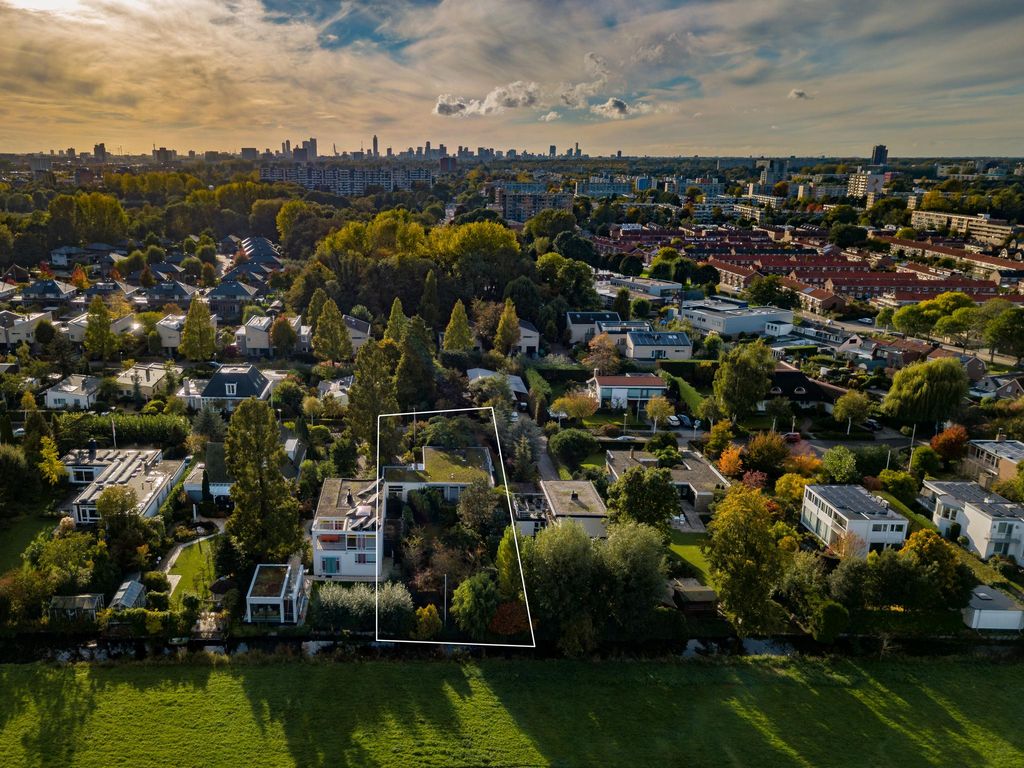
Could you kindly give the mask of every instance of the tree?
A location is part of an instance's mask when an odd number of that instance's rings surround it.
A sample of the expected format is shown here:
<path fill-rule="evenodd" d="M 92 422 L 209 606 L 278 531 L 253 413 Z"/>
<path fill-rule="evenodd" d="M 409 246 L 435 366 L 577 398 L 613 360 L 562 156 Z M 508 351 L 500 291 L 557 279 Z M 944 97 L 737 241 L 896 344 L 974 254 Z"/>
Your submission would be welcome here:
<path fill-rule="evenodd" d="M 201 282 L 204 287 L 214 287 L 218 283 L 216 268 L 211 264 L 207 263 L 202 265 L 201 272 Z"/>
<path fill-rule="evenodd" d="M 861 423 L 869 416 L 871 409 L 871 402 L 867 394 L 851 389 L 837 400 L 834 407 L 833 418 L 838 422 L 847 421 L 846 435 L 850 434 L 853 423 Z"/>
<path fill-rule="evenodd" d="M 351 358 L 353 353 L 352 343 L 342 314 L 333 300 L 327 299 L 320 311 L 316 328 L 312 341 L 312 345 L 315 355 L 320 359 L 334 363 Z"/>
<path fill-rule="evenodd" d="M 631 521 L 652 527 L 667 538 L 669 531 L 669 521 L 680 511 L 680 499 L 667 469 L 634 466 L 626 470 L 608 489 L 607 505 L 610 522 Z"/>
<path fill-rule="evenodd" d="M 834 244 L 842 248 L 847 248 L 857 245 L 866 241 L 867 237 L 867 231 L 865 228 L 847 224 L 836 224 L 830 229 L 829 238 L 829 242 Z"/>
<path fill-rule="evenodd" d="M 718 467 L 721 472 L 728 477 L 738 477 L 743 469 L 742 453 L 740 447 L 736 446 L 730 446 L 721 452 L 718 461 Z"/>
<path fill-rule="evenodd" d="M 227 426 L 220 414 L 209 405 L 205 405 L 196 415 L 192 423 L 192 430 L 194 434 L 201 435 L 211 442 L 222 442 L 226 433 Z"/>
<path fill-rule="evenodd" d="M 934 436 L 929 445 L 948 463 L 952 463 L 960 460 L 965 456 L 969 439 L 967 431 L 962 425 L 954 424 Z"/>
<path fill-rule="evenodd" d="M 984 332 L 985 343 L 991 348 L 1015 357 L 1019 366 L 1024 358 L 1024 308 L 1015 306 L 1001 313 L 989 323 Z"/>
<path fill-rule="evenodd" d="M 741 636 L 770 630 L 773 625 L 772 594 L 783 573 L 783 560 L 771 529 L 773 522 L 765 496 L 758 490 L 738 484 L 732 486 L 723 500 L 718 504 L 715 515 L 708 526 L 709 539 L 706 548 L 706 555 L 723 610 Z"/>
<path fill-rule="evenodd" d="M 225 465 L 233 481 L 230 493 L 235 505 L 225 531 L 243 563 L 251 566 L 261 562 L 284 562 L 302 546 L 303 534 L 299 519 L 299 504 L 288 482 L 279 470 L 287 459 L 273 409 L 266 401 L 248 399 L 241 402 L 232 415 L 225 441 Z"/>
<path fill-rule="evenodd" d="M 552 403 L 549 409 L 552 414 L 564 414 L 567 418 L 578 421 L 591 416 L 598 410 L 598 403 L 591 393 L 583 389 L 568 391 Z"/>
<path fill-rule="evenodd" d="M 529 219 L 524 225 L 523 232 L 530 239 L 544 237 L 554 240 L 561 232 L 571 232 L 575 230 L 577 222 L 575 217 L 570 211 L 555 209 L 544 209 Z"/>
<path fill-rule="evenodd" d="M 112 485 L 103 490 L 96 502 L 96 509 L 100 519 L 100 528 L 103 533 L 111 557 L 123 571 L 144 568 L 147 564 L 150 549 L 159 544 L 163 530 L 162 520 L 148 520 L 140 516 L 138 508 L 139 501 L 135 489 L 126 485 Z"/>
<path fill-rule="evenodd" d="M 587 431 L 576 429 L 565 429 L 552 436 L 549 440 L 549 447 L 552 453 L 572 468 L 578 468 L 583 459 L 598 450 L 599 446 L 596 438 Z"/>
<path fill-rule="evenodd" d="M 437 281 L 434 269 L 427 273 L 424 283 L 420 302 L 419 315 L 427 326 L 432 329 L 436 329 L 440 319 L 440 312 Z"/>
<path fill-rule="evenodd" d="M 88 289 L 90 285 L 90 282 L 81 264 L 76 264 L 70 278 L 70 283 L 81 291 Z"/>
<path fill-rule="evenodd" d="M 61 461 L 56 442 L 52 437 L 43 436 L 41 440 L 41 459 L 38 465 L 41 476 L 49 485 L 55 486 L 68 476 L 64 465 Z"/>
<path fill-rule="evenodd" d="M 785 473 L 775 482 L 774 493 L 776 501 L 789 511 L 794 512 L 800 509 L 806 486 L 812 482 L 809 478 L 795 473 Z"/>
<path fill-rule="evenodd" d="M 473 340 L 464 304 L 460 298 L 455 304 L 451 313 L 449 322 L 444 333 L 443 350 L 456 352 L 472 350 L 473 346 Z"/>
<path fill-rule="evenodd" d="M 608 537 L 598 551 L 599 560 L 607 577 L 604 599 L 609 617 L 619 630 L 633 636 L 641 636 L 648 618 L 664 593 L 665 581 L 665 545 L 658 530 L 630 521 L 621 521 L 609 528 Z"/>
<path fill-rule="evenodd" d="M 192 299 L 182 328 L 180 345 L 179 350 L 184 357 L 191 361 L 202 361 L 210 359 L 216 349 L 216 336 L 207 304 L 199 299 Z"/>
<path fill-rule="evenodd" d="M 776 364 L 769 349 L 760 338 L 757 342 L 737 346 L 724 355 L 714 378 L 713 387 L 714 396 L 724 411 L 734 418 L 745 415 L 760 401 L 767 395 L 771 386 L 771 376 Z"/>
<path fill-rule="evenodd" d="M 437 636 L 441 631 L 443 627 L 442 622 L 435 605 L 432 603 L 416 610 L 416 625 L 413 635 L 413 639 L 422 640 L 430 640 Z"/>
<path fill-rule="evenodd" d="M 935 321 L 921 304 L 909 304 L 897 310 L 893 315 L 892 321 L 897 330 L 909 336 L 925 336 L 930 334 Z"/>
<path fill-rule="evenodd" d="M 919 488 L 918 480 L 910 473 L 892 469 L 883 469 L 878 476 L 882 489 L 906 504 L 910 505 L 915 503 Z"/>
<path fill-rule="evenodd" d="M 617 345 L 606 332 L 593 336 L 588 345 L 588 353 L 583 359 L 584 365 L 602 375 L 612 374 L 619 369 L 619 353 Z"/>
<path fill-rule="evenodd" d="M 451 611 L 458 627 L 474 640 L 483 640 L 487 635 L 488 629 L 498 607 L 500 600 L 498 589 L 490 573 L 478 573 L 463 581 L 456 589 L 452 595 Z"/>
<path fill-rule="evenodd" d="M 520 336 L 519 319 L 511 299 L 506 299 L 494 338 L 494 348 L 502 354 L 507 356 L 511 354 L 513 350 L 518 344 Z"/>
<path fill-rule="evenodd" d="M 836 601 L 826 600 L 818 603 L 815 607 L 811 616 L 810 625 L 812 636 L 816 641 L 828 644 L 833 643 L 849 624 L 849 612 L 846 607 Z"/>
<path fill-rule="evenodd" d="M 400 298 L 396 297 L 392 304 L 389 317 L 384 336 L 384 340 L 391 340 L 396 343 L 400 343 L 404 335 L 408 323 L 408 319 L 403 311 L 403 306 Z"/>
<path fill-rule="evenodd" d="M 716 458 L 731 445 L 734 435 L 732 428 L 732 422 L 728 420 L 719 420 L 711 429 L 705 447 L 705 453 L 712 458 Z"/>
<path fill-rule="evenodd" d="M 935 450 L 928 446 L 918 446 L 913 449 L 910 464 L 910 471 L 915 475 L 920 478 L 927 476 L 933 476 L 942 470 L 942 461 L 940 456 Z"/>
<path fill-rule="evenodd" d="M 617 292 L 611 310 L 617 312 L 620 318 L 624 321 L 628 321 L 631 316 L 631 296 L 628 288 L 622 287 Z"/>
<path fill-rule="evenodd" d="M 899 557 L 909 562 L 922 574 L 921 583 L 927 587 L 926 595 L 922 601 L 935 607 L 960 609 L 968 604 L 972 589 L 976 582 L 968 566 L 960 562 L 953 547 L 932 530 L 918 530 L 910 536 L 899 553 Z"/>
<path fill-rule="evenodd" d="M 117 338 L 111 328 L 111 320 L 109 311 L 106 304 L 100 296 L 95 296 L 90 303 L 87 315 L 87 323 L 83 343 L 85 350 L 90 354 L 102 360 L 110 359 L 117 347 Z"/>
<path fill-rule="evenodd" d="M 323 288 L 317 287 L 311 297 L 305 313 L 305 317 L 307 324 L 311 327 L 311 332 L 315 335 L 320 315 L 325 305 L 329 299 L 328 295 Z"/>
<path fill-rule="evenodd" d="M 270 331 L 270 341 L 277 355 L 286 355 L 293 350 L 298 340 L 298 336 L 289 318 L 284 315 L 279 315 L 272 323 Z"/>
<path fill-rule="evenodd" d="M 856 458 L 852 452 L 844 446 L 840 445 L 827 449 L 822 458 L 822 468 L 833 481 L 840 484 L 848 484 L 856 482 L 859 478 L 856 466 Z"/>
<path fill-rule="evenodd" d="M 665 397 L 658 395 L 650 397 L 645 407 L 646 415 L 653 421 L 652 434 L 657 431 L 658 422 L 675 414 L 675 410 Z"/>
<path fill-rule="evenodd" d="M 883 412 L 908 422 L 942 421 L 957 413 L 968 391 L 968 379 L 959 360 L 952 358 L 942 358 L 937 360 L 913 364 L 897 372 L 881 407 Z"/>
<path fill-rule="evenodd" d="M 400 406 L 405 410 L 428 408 L 433 404 L 436 389 L 435 374 L 430 333 L 423 320 L 417 315 L 410 320 L 401 343 L 401 354 L 395 375 L 397 397 Z"/>
<path fill-rule="evenodd" d="M 349 392 L 349 419 L 353 437 L 367 444 L 370 448 L 372 457 L 378 438 L 378 414 L 399 412 L 393 373 L 393 364 L 381 344 L 371 339 L 361 346 L 355 360 L 354 380 Z M 382 419 L 381 424 L 379 449 L 381 458 L 390 460 L 397 450 L 398 442 L 393 419 Z"/>
<path fill-rule="evenodd" d="M 520 559 L 518 555 L 514 530 L 512 525 L 506 527 L 496 553 L 495 563 L 499 595 L 503 601 L 517 600 L 521 598 L 522 592 L 522 577 L 520 567 Z"/>
<path fill-rule="evenodd" d="M 777 432 L 759 432 L 751 437 L 745 449 L 744 462 L 748 468 L 774 476 L 779 473 L 784 463 L 790 454 L 790 450 L 782 436 Z"/>
<path fill-rule="evenodd" d="M 799 308 L 799 298 L 794 291 L 783 286 L 780 278 L 777 274 L 767 276 L 755 276 L 745 291 L 744 296 L 750 304 L 757 306 L 773 306 L 788 309 Z"/>

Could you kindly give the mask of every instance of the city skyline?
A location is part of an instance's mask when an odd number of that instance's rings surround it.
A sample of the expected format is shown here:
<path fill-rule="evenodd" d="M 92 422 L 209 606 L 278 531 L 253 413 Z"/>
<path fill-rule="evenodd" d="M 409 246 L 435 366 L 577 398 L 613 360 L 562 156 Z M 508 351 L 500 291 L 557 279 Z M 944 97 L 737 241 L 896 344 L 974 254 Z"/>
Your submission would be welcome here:
<path fill-rule="evenodd" d="M 881 2 L 847 5 L 831 0 L 810 5 L 791 0 L 757 3 L 601 2 L 560 4 L 397 0 L 381 3 L 302 3 L 285 0 L 187 0 L 168 9 L 112 0 L 0 0 L 0 18 L 12 43 L 0 50 L 0 78 L 6 98 L 0 106 L 0 152 L 35 152 L 99 142 L 132 154 L 148 154 L 153 144 L 180 149 L 238 151 L 239 147 L 276 148 L 284 138 L 318 137 L 321 155 L 369 147 L 373 135 L 398 152 L 434 137 L 453 151 L 458 144 L 543 152 L 549 144 L 567 148 L 577 142 L 591 155 L 823 155 L 861 157 L 883 138 L 894 156 L 1018 156 L 1024 153 L 1017 115 L 1024 90 L 1019 78 L 1019 37 L 1024 6 L 991 0 L 965 6 L 946 0 L 904 8 Z"/>

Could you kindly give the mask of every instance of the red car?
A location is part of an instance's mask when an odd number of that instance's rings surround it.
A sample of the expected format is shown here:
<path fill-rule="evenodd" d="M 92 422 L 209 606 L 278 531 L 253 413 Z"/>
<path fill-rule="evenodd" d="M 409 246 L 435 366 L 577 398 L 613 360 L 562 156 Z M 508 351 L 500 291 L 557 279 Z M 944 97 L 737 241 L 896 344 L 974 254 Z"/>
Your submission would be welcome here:
<path fill-rule="evenodd" d="M 799 442 L 802 438 L 801 433 L 797 432 L 788 432 L 783 435 L 784 440 L 789 443 L 795 443 Z"/>

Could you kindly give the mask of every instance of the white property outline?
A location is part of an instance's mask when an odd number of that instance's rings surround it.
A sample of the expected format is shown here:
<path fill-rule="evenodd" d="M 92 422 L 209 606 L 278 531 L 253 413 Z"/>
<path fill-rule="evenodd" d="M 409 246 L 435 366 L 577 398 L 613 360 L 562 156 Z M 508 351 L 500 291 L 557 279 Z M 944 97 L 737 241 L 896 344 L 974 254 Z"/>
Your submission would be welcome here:
<path fill-rule="evenodd" d="M 525 575 L 521 558 L 511 496 L 507 482 L 495 412 L 493 406 L 434 410 L 379 414 L 377 418 L 376 473 L 376 481 L 378 488 L 376 506 L 376 519 L 379 535 L 384 536 L 383 517 L 381 513 L 381 498 L 383 487 L 380 459 L 380 434 L 381 418 L 446 414 L 450 413 L 490 411 L 494 429 L 503 485 L 506 495 L 510 520 L 523 590 L 523 598 L 526 609 L 532 644 L 452 642 L 390 638 L 381 638 L 379 632 L 379 597 L 380 575 L 375 568 L 375 642 L 386 642 L 453 646 L 527 648 L 536 649 L 536 643 L 525 580 Z M 447 602 L 447 594 L 443 597 Z"/>

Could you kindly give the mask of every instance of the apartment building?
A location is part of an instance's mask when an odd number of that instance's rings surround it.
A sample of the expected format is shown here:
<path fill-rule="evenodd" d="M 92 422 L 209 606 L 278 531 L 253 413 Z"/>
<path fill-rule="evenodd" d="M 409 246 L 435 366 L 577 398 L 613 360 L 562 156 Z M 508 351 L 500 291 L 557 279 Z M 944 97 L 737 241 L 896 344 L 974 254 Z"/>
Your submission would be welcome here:
<path fill-rule="evenodd" d="M 950 232 L 972 237 L 977 240 L 995 245 L 1001 245 L 1020 228 L 1010 224 L 1006 220 L 994 219 L 985 214 L 968 215 L 934 211 L 913 210 L 911 217 L 911 225 L 918 229 L 942 229 L 947 228 Z"/>

